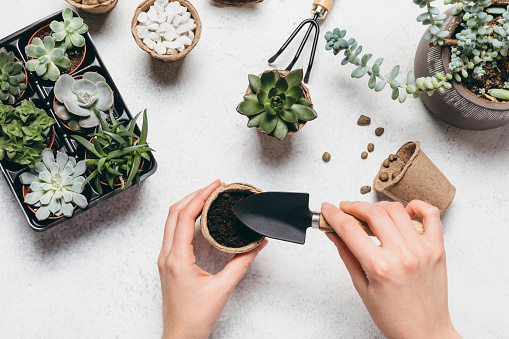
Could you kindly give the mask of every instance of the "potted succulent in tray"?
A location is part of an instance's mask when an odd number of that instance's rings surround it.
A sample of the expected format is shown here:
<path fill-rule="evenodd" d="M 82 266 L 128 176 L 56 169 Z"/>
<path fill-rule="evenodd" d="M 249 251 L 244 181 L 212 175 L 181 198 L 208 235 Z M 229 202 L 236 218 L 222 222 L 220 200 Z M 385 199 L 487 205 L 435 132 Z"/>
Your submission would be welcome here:
<path fill-rule="evenodd" d="M 325 35 L 327 50 L 333 50 L 334 54 L 344 51 L 343 65 L 350 64 L 357 66 L 352 73 L 352 77 L 359 78 L 367 75 L 369 88 L 380 91 L 389 84 L 392 90 L 392 99 L 404 102 L 408 96 L 421 97 L 432 113 L 449 123 L 462 128 L 473 129 L 485 129 L 497 127 L 509 122 L 509 108 L 506 104 L 509 99 L 509 75 L 504 71 L 508 65 L 509 31 L 509 2 L 497 0 L 483 0 L 465 1 L 445 0 L 444 4 L 454 4 L 455 8 L 441 14 L 438 8 L 431 6 L 432 0 L 423 0 L 415 2 L 426 11 L 417 17 L 417 21 L 425 25 L 430 25 L 419 45 L 415 60 L 415 68 L 416 80 L 413 72 L 409 72 L 403 81 L 397 80 L 400 67 L 396 65 L 391 72 L 383 76 L 381 72 L 382 57 L 370 65 L 371 54 L 361 55 L 362 49 L 354 39 L 345 39 L 346 31 L 337 29 Z"/>
<path fill-rule="evenodd" d="M 76 206 L 83 208 L 88 207 L 88 200 L 83 194 L 83 182 L 85 182 L 83 175 L 86 169 L 86 164 L 82 161 L 77 162 L 73 157 L 69 157 L 63 152 L 58 152 L 55 158 L 51 149 L 45 149 L 42 154 L 42 161 L 37 163 L 33 171 L 20 174 L 20 180 L 23 185 L 24 202 L 34 207 L 29 207 L 35 214 L 36 218 L 40 221 L 50 218 L 54 219 L 64 217 L 62 216 L 71 217 Z"/>
<path fill-rule="evenodd" d="M 318 114 L 314 111 L 307 87 L 302 84 L 303 75 L 302 68 L 293 72 L 283 71 L 265 71 L 261 76 L 249 75 L 249 81 L 250 85 L 244 97 L 244 101 L 238 105 L 237 110 L 240 114 L 247 116 L 249 118 L 248 127 L 256 127 L 263 133 L 281 140 L 285 139 L 287 135 L 295 133 L 301 129 L 307 121 L 315 120 Z"/>
<path fill-rule="evenodd" d="M 34 72 L 44 80 L 57 81 L 62 72 L 71 73 L 78 69 L 85 57 L 86 51 L 85 39 L 82 35 L 88 31 L 88 26 L 84 23 L 82 18 L 77 17 L 73 17 L 73 12 L 67 8 L 62 11 L 63 21 L 53 21 L 48 25 L 36 31 L 25 48 L 25 52 L 29 59 L 26 65 L 28 71 Z"/>
<path fill-rule="evenodd" d="M 54 125 L 56 121 L 47 115 L 45 111 L 37 108 L 33 102 L 29 100 L 24 100 L 18 107 L 14 108 L 13 106 L 0 104 L 0 160 L 5 158 L 15 163 L 32 167 L 42 158 L 42 153 L 45 148 L 51 148 L 55 137 Z"/>
<path fill-rule="evenodd" d="M 140 185 L 140 173 L 144 165 L 145 161 L 151 161 L 147 152 L 154 151 L 147 145 L 148 127 L 148 122 L 146 110 L 143 115 L 144 119 L 140 135 L 139 136 L 134 133 L 137 120 L 141 113 L 137 114 L 133 120 L 125 127 L 123 122 L 116 121 L 111 109 L 109 113 L 109 123 L 104 119 L 100 111 L 95 110 L 100 123 L 90 141 L 80 136 L 76 135 L 70 136 L 86 148 L 85 163 L 89 168 L 90 173 L 83 185 L 93 180 L 94 186 L 101 195 L 103 191 L 102 186 L 108 186 L 113 189 L 115 185 L 124 189 L 133 181 Z"/>
<path fill-rule="evenodd" d="M 13 52 L 8 52 L 3 46 L 0 50 L 0 103 L 13 104 L 20 99 L 27 87 L 27 77 L 22 61 L 17 60 Z"/>

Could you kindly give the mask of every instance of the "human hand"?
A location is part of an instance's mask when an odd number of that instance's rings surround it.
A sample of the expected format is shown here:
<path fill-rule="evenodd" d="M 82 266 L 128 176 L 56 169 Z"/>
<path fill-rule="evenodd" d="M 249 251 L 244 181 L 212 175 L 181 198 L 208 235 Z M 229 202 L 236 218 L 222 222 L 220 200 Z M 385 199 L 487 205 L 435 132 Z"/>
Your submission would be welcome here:
<path fill-rule="evenodd" d="M 163 301 L 163 339 L 172 338 L 207 338 L 215 327 L 230 296 L 237 284 L 242 278 L 259 252 L 267 243 L 267 239 L 253 250 L 247 253 L 235 255 L 220 273 L 212 275 L 197 266 L 192 244 L 195 228 L 195 223 L 203 208 L 205 201 L 214 190 L 222 184 L 218 180 L 207 187 L 189 195 L 179 202 L 171 206 L 165 226 L 163 242 L 158 261 Z"/>
<path fill-rule="evenodd" d="M 389 338 L 460 338 L 451 321 L 448 306 L 447 277 L 445 252 L 440 214 L 438 209 L 421 201 L 413 201 L 405 208 L 399 203 L 382 202 L 375 204 L 360 202 L 342 202 L 339 209 L 328 203 L 322 204 L 322 214 L 338 234 L 327 233 L 328 238 L 333 241 L 352 279 L 354 285 L 371 316 L 383 335 Z M 378 247 L 352 218 L 348 217 L 345 213 L 353 215 L 367 222 L 381 243 Z M 415 216 L 423 218 L 424 234 L 420 236 L 410 220 Z"/>

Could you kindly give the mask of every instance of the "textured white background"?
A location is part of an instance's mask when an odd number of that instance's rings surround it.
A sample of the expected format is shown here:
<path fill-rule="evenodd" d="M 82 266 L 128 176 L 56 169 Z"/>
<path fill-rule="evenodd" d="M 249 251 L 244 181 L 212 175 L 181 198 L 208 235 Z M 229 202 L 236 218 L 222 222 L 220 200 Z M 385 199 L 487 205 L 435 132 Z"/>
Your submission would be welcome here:
<path fill-rule="evenodd" d="M 340 67 L 341 58 L 324 51 L 324 41 L 321 36 L 316 61 L 309 87 L 319 118 L 282 143 L 245 127 L 246 119 L 234 111 L 247 86 L 247 74 L 265 71 L 267 58 L 278 49 L 294 27 L 309 15 L 311 0 L 269 0 L 253 6 L 239 8 L 216 6 L 209 0 L 193 0 L 204 24 L 200 43 L 184 60 L 168 65 L 153 59 L 136 45 L 130 33 L 130 21 L 139 0 L 122 0 L 109 15 L 94 16 L 81 12 L 104 62 L 133 113 L 148 107 L 150 122 L 149 140 L 159 163 L 159 171 L 139 188 L 132 189 L 46 233 L 32 232 L 4 181 L 0 181 L 0 338 L 158 338 L 161 332 L 161 296 L 156 262 L 169 206 L 186 194 L 220 177 L 225 182 L 247 182 L 266 190 L 285 190 L 310 192 L 313 208 L 318 209 L 322 201 L 359 200 L 377 202 L 377 194 L 359 195 L 360 186 L 370 184 L 381 161 L 408 140 L 420 140 L 425 152 L 457 187 L 456 200 L 443 219 L 448 260 L 450 307 L 454 325 L 467 338 L 508 338 L 509 268 L 507 264 L 509 161 L 506 145 L 509 140 L 509 126 L 481 133 L 456 129 L 432 117 L 419 100 L 409 100 L 404 106 L 391 100 L 389 91 L 375 94 L 366 87 L 367 79 L 353 80 L 349 77 L 352 67 Z M 273 241 L 260 255 L 233 295 L 212 338 L 382 338 L 356 293 L 333 245 L 319 232 L 309 231 L 305 247 Z M 338 25 L 366 46 L 365 50 L 386 58 L 385 70 L 399 62 L 404 71 L 412 68 L 415 49 L 424 28 L 413 20 L 421 11 L 410 0 L 362 1 L 338 1 L 322 27 L 322 34 Z M 0 37 L 6 36 L 68 5 L 62 0 L 2 0 Z M 195 243 L 199 264 L 216 273 L 231 256 L 215 251 L 197 231 Z M 371 127 L 358 127 L 355 122 L 361 113 L 373 117 Z M 370 141 L 377 147 L 365 162 L 359 155 Z M 284 68 L 295 51 L 294 45 L 275 66 Z M 373 130 L 380 125 L 387 129 L 382 138 L 375 137 Z M 328 164 L 320 161 L 324 150 L 333 154 Z M 296 66 L 307 65 L 308 51 Z"/>

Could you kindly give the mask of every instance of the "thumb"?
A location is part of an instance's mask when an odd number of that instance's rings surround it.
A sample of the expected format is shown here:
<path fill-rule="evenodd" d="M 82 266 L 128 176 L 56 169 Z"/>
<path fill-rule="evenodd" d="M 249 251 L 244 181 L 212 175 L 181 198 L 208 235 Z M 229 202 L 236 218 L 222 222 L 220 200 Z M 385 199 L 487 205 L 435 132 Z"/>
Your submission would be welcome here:
<path fill-rule="evenodd" d="M 253 262 L 255 258 L 262 249 L 267 245 L 268 241 L 266 238 L 261 244 L 254 249 L 246 253 L 236 254 L 225 267 L 218 275 L 225 280 L 225 283 L 235 288 L 235 287 L 245 274 Z"/>

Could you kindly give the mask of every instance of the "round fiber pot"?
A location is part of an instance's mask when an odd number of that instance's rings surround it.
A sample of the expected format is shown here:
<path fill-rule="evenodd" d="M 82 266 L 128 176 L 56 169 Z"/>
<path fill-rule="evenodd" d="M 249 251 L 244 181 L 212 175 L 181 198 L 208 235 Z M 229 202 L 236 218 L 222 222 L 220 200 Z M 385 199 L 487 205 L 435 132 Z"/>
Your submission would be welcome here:
<path fill-rule="evenodd" d="M 303 97 L 308 100 L 312 104 L 311 108 L 313 108 L 313 106 L 309 91 L 309 90 L 305 85 L 301 83 L 301 87 L 303 91 Z M 289 131 L 287 135 L 291 135 L 296 133 L 302 129 L 306 123 L 306 121 L 303 121 L 299 120 L 298 125 L 299 127 L 297 131 Z M 291 71 L 281 70 L 277 70 L 277 71 L 282 79 L 283 78 L 287 76 L 290 72 Z M 246 89 L 245 95 L 250 94 L 255 94 L 253 90 L 252 91 L 251 86 L 248 86 L 247 91 Z M 263 73 L 272 72 L 272 70 L 268 70 L 258 75 L 261 77 Z M 267 134 L 263 132 L 262 132 L 260 128 L 258 127 L 258 131 L 263 134 Z M 268 135 L 272 137 L 274 136 L 270 135 Z"/>
<path fill-rule="evenodd" d="M 202 211 L 201 220 L 201 228 L 203 236 L 215 247 L 223 252 L 232 253 L 243 253 L 248 252 L 255 248 L 264 240 L 264 236 L 258 234 L 252 231 L 242 224 L 235 216 L 231 208 L 235 202 L 243 199 L 238 195 L 244 195 L 246 196 L 263 192 L 261 190 L 249 184 L 237 183 L 231 183 L 233 184 L 223 185 L 216 189 L 209 197 L 206 202 Z M 239 233 L 243 235 L 245 243 L 249 238 L 250 242 L 238 247 L 226 244 L 224 242 L 240 241 L 238 237 Z M 223 229 L 218 229 L 218 225 L 228 225 L 229 228 Z"/>
<path fill-rule="evenodd" d="M 191 45 L 184 49 L 183 51 L 173 55 L 169 54 L 159 54 L 147 47 L 139 37 L 136 28 L 138 23 L 137 19 L 139 14 L 142 12 L 147 12 L 151 6 L 155 3 L 155 0 L 145 0 L 136 8 L 134 16 L 131 22 L 131 32 L 138 46 L 153 57 L 157 59 L 161 60 L 165 62 L 171 62 L 176 61 L 185 57 L 196 45 L 201 37 L 202 25 L 197 11 L 191 3 L 186 0 L 177 0 L 181 5 L 186 7 L 191 14 L 191 18 L 194 19 L 196 26 L 194 33 L 194 37 Z"/>
<path fill-rule="evenodd" d="M 84 5 L 78 2 L 71 0 L 66 0 L 66 2 L 72 5 L 89 13 L 94 14 L 102 14 L 106 13 L 110 11 L 117 5 L 118 1 L 119 0 L 108 0 L 102 3 L 101 3 L 94 5 Z"/>
<path fill-rule="evenodd" d="M 406 206 L 411 200 L 422 200 L 438 208 L 441 214 L 445 212 L 452 202 L 456 192 L 455 188 L 442 173 L 424 153 L 420 147 L 419 142 L 408 142 L 399 149 L 394 159 L 387 168 L 382 164 L 378 173 L 373 182 L 373 187 L 376 191 L 384 194 Z M 388 173 L 389 178 L 386 182 L 382 182 L 379 177 L 382 172 Z"/>
<path fill-rule="evenodd" d="M 502 126 L 509 123 L 509 103 L 495 103 L 484 100 L 469 92 L 459 83 L 452 79 L 451 83 L 453 87 L 442 94 L 437 91 L 431 96 L 424 94 L 421 95 L 421 99 L 431 112 L 433 114 L 442 120 L 456 127 L 472 130 L 486 130 Z M 414 64 L 414 72 L 416 77 L 426 77 L 435 75 L 438 72 L 445 74 L 449 72 L 450 54 L 450 48 L 447 46 L 437 46 L 429 47 L 429 41 L 424 40 L 427 30 L 421 39 L 417 49 Z M 460 22 L 462 21 L 463 15 L 451 16 L 452 9 L 445 12 L 448 15 L 444 22 L 443 29 L 451 32 L 450 38 Z M 505 6 L 509 5 L 509 1 L 493 0 L 493 5 L 501 5 Z"/>
<path fill-rule="evenodd" d="M 212 0 L 215 2 L 226 5 L 241 6 L 245 5 L 258 3 L 264 1 L 262 0 Z"/>

